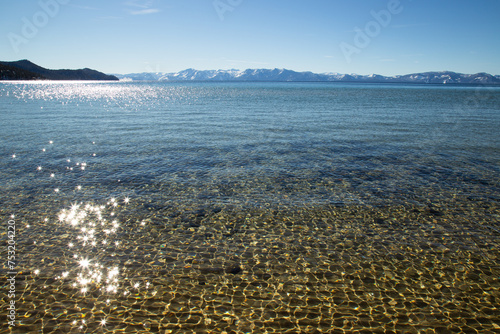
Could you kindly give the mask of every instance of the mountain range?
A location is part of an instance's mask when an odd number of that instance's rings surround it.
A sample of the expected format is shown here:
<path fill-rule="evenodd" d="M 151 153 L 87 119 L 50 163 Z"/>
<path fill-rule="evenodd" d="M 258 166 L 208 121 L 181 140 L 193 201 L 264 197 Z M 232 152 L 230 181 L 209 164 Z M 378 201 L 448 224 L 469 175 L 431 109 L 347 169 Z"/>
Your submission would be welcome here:
<path fill-rule="evenodd" d="M 57 70 L 47 69 L 33 63 L 28 60 L 20 60 L 11 62 L 0 61 L 0 80 L 111 80 L 115 81 L 119 80 L 117 77 L 100 72 L 87 68 L 74 70 L 62 69 Z"/>
<path fill-rule="evenodd" d="M 236 69 L 226 70 L 202 70 L 188 69 L 174 73 L 146 72 L 142 73 L 120 74 L 115 74 L 120 80 L 135 81 L 266 81 L 289 82 L 339 82 L 394 83 L 440 84 L 473 84 L 500 85 L 500 76 L 486 73 L 469 74 L 465 74 L 448 71 L 418 73 L 394 76 L 346 74 L 330 73 L 297 72 L 291 70 L 274 68 L 276 69 L 249 69 L 241 71 Z"/>
<path fill-rule="evenodd" d="M 192 68 L 173 73 L 150 72 L 108 75 L 88 68 L 73 70 L 64 69 L 54 70 L 44 68 L 25 59 L 11 62 L 0 61 L 0 80 L 97 80 L 150 81 L 249 81 L 272 82 L 347 82 L 370 83 L 404 83 L 427 84 L 455 84 L 478 85 L 500 85 L 500 76 L 486 73 L 465 74 L 448 71 L 416 73 L 412 74 L 391 76 L 384 76 L 375 74 L 367 75 L 328 73 L 298 72 L 286 69 L 254 69 L 238 70 L 234 69 L 228 70 L 197 70 Z"/>

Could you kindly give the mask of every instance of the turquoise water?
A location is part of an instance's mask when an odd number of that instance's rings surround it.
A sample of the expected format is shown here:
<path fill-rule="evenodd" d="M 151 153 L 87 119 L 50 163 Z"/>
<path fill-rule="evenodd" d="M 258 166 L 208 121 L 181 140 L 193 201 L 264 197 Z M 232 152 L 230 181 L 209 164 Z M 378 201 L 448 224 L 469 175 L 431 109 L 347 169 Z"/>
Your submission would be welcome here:
<path fill-rule="evenodd" d="M 348 331 L 389 329 L 396 332 L 407 330 L 494 330 L 500 328 L 498 305 L 499 269 L 500 88 L 399 85 L 368 85 L 317 83 L 55 83 L 0 83 L 0 179 L 3 222 L 14 214 L 17 226 L 19 286 L 32 297 L 18 301 L 18 326 L 12 330 L 81 331 L 96 332 L 128 328 L 135 331 L 226 332 Z M 100 274 L 119 277 L 113 286 L 95 280 L 97 273 L 82 265 L 82 259 L 109 267 Z M 76 306 L 68 312 L 54 310 L 42 300 L 55 292 L 55 302 Z M 459 312 L 462 319 L 484 319 L 476 322 L 454 319 Z M 130 295 L 118 297 L 114 288 Z M 422 312 L 410 307 L 419 304 Z M 452 271 L 459 264 L 464 270 Z"/>

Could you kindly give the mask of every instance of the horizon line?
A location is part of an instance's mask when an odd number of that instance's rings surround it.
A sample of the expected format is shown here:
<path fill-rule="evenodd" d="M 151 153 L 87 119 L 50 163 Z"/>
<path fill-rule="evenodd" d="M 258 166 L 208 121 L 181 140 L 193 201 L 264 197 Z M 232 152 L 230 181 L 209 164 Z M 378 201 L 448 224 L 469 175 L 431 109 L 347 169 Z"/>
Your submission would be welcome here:
<path fill-rule="evenodd" d="M 482 71 L 474 73 L 468 73 L 460 71 L 446 70 L 427 70 L 425 71 L 391 75 L 379 74 L 373 72 L 368 74 L 361 74 L 353 72 L 349 73 L 345 73 L 329 71 L 321 72 L 314 72 L 310 70 L 299 71 L 287 68 L 280 68 L 276 67 L 272 68 L 265 68 L 263 67 L 259 68 L 233 69 L 198 69 L 191 67 L 178 71 L 169 72 L 163 71 L 158 71 L 130 72 L 124 73 L 99 71 L 105 74 L 112 75 L 118 75 L 137 74 L 148 73 L 155 74 L 153 73 L 171 74 L 189 70 L 202 71 L 237 71 L 241 72 L 249 70 L 285 70 L 297 73 L 309 73 L 323 75 L 327 74 L 352 75 L 366 76 L 375 75 L 386 77 L 403 76 L 415 74 L 436 73 L 444 73 L 448 72 L 465 75 L 485 74 L 500 78 L 500 74 L 493 74 L 489 72 Z M 5 61 L 0 59 L 0 63 L 14 63 L 22 61 L 27 61 L 35 65 L 42 67 L 28 59 L 24 58 L 22 59 Z M 96 70 L 88 67 L 71 69 L 67 68 L 52 69 L 43 67 L 48 70 L 80 70 L 87 69 Z"/>

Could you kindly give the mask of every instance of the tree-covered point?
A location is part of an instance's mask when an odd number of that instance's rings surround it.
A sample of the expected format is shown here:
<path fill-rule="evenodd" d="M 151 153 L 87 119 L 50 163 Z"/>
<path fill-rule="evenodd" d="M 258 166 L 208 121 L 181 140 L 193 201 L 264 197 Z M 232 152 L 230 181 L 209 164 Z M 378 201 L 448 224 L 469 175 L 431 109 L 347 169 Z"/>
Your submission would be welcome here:
<path fill-rule="evenodd" d="M 0 80 L 81 80 L 104 80 L 115 81 L 119 80 L 117 77 L 93 70 L 88 68 L 74 70 L 66 69 L 59 69 L 57 70 L 47 69 L 37 65 L 27 60 L 19 60 L 21 61 L 7 62 L 0 62 Z"/>

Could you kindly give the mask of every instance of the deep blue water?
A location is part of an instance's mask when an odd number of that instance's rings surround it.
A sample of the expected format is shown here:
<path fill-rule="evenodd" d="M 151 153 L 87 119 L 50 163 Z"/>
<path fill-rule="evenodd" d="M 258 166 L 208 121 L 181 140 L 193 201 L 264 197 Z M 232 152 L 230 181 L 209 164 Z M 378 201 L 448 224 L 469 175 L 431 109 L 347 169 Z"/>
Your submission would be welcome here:
<path fill-rule="evenodd" d="M 148 197 L 159 186 L 165 198 L 192 201 L 197 198 L 204 203 L 235 202 L 256 205 L 264 203 L 288 203 L 294 205 L 313 203 L 354 203 L 388 205 L 401 201 L 424 203 L 431 197 L 448 196 L 453 193 L 498 199 L 500 149 L 500 89 L 488 87 L 461 87 L 398 85 L 356 85 L 317 83 L 5 83 L 0 85 L 0 107 L 2 187 L 7 193 L 27 186 L 36 187 L 43 171 L 60 171 L 53 181 L 66 190 L 78 184 L 96 190 L 91 195 L 107 198 L 118 191 Z M 87 162 L 86 171 L 67 170 L 75 162 Z M 45 167 L 42 172 L 34 171 L 39 166 Z M 41 182 L 39 192 L 48 184 Z"/>

